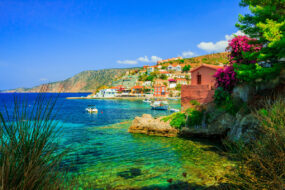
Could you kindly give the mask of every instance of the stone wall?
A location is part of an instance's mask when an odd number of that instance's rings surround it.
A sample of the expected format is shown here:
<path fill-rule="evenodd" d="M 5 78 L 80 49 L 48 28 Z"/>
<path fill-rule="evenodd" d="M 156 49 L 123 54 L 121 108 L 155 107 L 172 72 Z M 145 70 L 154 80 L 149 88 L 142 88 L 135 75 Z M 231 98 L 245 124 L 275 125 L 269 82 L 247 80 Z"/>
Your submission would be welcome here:
<path fill-rule="evenodd" d="M 190 107 L 191 104 L 190 103 L 191 100 L 195 100 L 199 102 L 201 104 L 205 104 L 213 101 L 213 98 L 215 90 L 213 90 L 208 86 L 210 85 L 182 85 L 181 90 L 181 104 L 182 110 L 185 110 Z"/>

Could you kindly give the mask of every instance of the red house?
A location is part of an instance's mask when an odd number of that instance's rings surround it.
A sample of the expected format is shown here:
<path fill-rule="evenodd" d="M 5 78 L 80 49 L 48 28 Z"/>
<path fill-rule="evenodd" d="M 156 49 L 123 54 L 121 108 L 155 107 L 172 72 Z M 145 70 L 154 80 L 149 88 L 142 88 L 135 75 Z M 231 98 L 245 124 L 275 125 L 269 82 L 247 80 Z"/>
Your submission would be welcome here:
<path fill-rule="evenodd" d="M 167 95 L 167 87 L 165 85 L 159 84 L 161 85 L 155 85 L 154 88 L 154 96 L 157 97 L 166 97 Z"/>
<path fill-rule="evenodd" d="M 191 99 L 192 100 L 197 100 L 199 103 L 204 104 L 213 101 L 213 98 L 215 86 L 215 79 L 213 76 L 216 72 L 219 69 L 224 67 L 222 66 L 204 64 L 192 70 L 191 71 L 191 85 L 182 85 L 181 92 L 181 105 L 183 109 L 187 109 L 189 107 Z"/>

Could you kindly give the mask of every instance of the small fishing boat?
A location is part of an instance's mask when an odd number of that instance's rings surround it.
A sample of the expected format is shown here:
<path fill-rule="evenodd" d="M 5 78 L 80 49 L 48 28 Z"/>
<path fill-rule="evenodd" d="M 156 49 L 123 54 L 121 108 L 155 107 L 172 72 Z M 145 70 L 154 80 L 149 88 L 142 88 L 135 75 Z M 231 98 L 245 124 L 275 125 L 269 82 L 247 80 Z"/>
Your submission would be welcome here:
<path fill-rule="evenodd" d="M 168 102 L 166 101 L 155 101 L 151 104 L 151 108 L 155 110 L 168 110 L 169 106 Z"/>
<path fill-rule="evenodd" d="M 146 98 L 146 99 L 143 100 L 143 102 L 147 103 L 151 103 L 151 100 Z"/>
<path fill-rule="evenodd" d="M 90 113 L 98 113 L 98 109 L 94 106 L 90 106 L 86 108 L 86 112 L 87 111 Z"/>
<path fill-rule="evenodd" d="M 172 108 L 168 110 L 171 112 L 179 112 L 181 110 Z"/>

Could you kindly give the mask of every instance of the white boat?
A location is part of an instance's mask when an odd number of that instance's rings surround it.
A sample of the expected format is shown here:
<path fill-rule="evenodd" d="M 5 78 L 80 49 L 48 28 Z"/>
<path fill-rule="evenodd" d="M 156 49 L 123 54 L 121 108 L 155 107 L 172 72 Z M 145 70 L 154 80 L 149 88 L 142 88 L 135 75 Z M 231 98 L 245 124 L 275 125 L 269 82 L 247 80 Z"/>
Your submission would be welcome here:
<path fill-rule="evenodd" d="M 181 110 L 172 108 L 168 110 L 171 112 L 179 112 Z"/>
<path fill-rule="evenodd" d="M 151 103 L 151 100 L 150 99 L 146 99 L 142 101 L 146 103 Z"/>
<path fill-rule="evenodd" d="M 155 110 L 168 110 L 169 106 L 167 101 L 156 101 L 151 104 L 151 108 Z"/>
<path fill-rule="evenodd" d="M 98 113 L 98 109 L 94 106 L 89 106 L 91 107 L 86 108 L 86 112 L 87 111 L 90 113 Z"/>

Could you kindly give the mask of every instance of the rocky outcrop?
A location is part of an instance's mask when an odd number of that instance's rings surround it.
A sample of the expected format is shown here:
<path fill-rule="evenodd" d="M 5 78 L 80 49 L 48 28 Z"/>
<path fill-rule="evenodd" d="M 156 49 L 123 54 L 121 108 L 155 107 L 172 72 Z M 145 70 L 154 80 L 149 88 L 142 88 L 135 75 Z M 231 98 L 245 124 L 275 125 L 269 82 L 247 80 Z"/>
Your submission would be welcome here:
<path fill-rule="evenodd" d="M 202 125 L 189 128 L 182 128 L 180 135 L 184 137 L 191 137 L 214 138 L 227 138 L 228 140 L 233 142 L 242 141 L 247 143 L 255 139 L 260 132 L 259 129 L 259 123 L 256 117 L 252 114 L 243 115 L 239 113 L 234 116 L 224 112 L 220 110 L 212 111 L 211 114 L 207 120 L 208 124 L 203 127 Z"/>
<path fill-rule="evenodd" d="M 247 143 L 255 139 L 260 132 L 259 129 L 259 123 L 256 117 L 252 114 L 250 114 L 243 116 L 239 114 L 237 114 L 234 122 L 227 135 L 227 139 L 233 142 L 240 141 L 246 142 Z"/>
<path fill-rule="evenodd" d="M 232 125 L 234 118 L 233 116 L 220 110 L 217 110 L 210 113 L 212 114 L 208 116 L 206 125 L 201 125 L 193 127 L 185 127 L 181 129 L 180 135 L 186 137 L 193 137 L 212 138 L 221 138 L 226 136 Z"/>
<path fill-rule="evenodd" d="M 143 117 L 137 117 L 133 120 L 132 124 L 128 130 L 128 132 L 133 133 L 138 133 L 157 136 L 173 137 L 177 136 L 178 132 L 178 130 L 170 126 L 169 122 L 165 122 L 161 121 L 161 118 L 156 118 L 158 119 L 153 118 L 150 114 L 145 114 L 141 116 Z"/>

